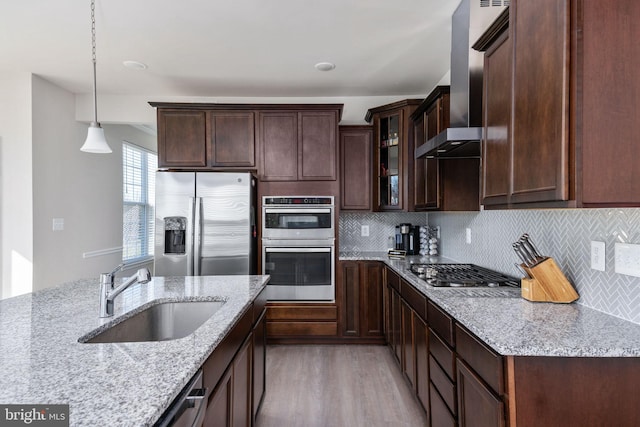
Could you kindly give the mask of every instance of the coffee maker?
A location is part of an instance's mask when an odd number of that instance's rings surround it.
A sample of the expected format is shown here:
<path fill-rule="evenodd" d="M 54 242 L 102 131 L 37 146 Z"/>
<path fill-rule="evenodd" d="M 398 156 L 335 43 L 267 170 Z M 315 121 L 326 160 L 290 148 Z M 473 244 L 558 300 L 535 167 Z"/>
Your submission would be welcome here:
<path fill-rule="evenodd" d="M 409 223 L 403 223 L 396 226 L 396 239 L 395 250 L 404 250 L 407 255 L 417 255 L 419 252 L 419 226 L 414 226 Z"/>

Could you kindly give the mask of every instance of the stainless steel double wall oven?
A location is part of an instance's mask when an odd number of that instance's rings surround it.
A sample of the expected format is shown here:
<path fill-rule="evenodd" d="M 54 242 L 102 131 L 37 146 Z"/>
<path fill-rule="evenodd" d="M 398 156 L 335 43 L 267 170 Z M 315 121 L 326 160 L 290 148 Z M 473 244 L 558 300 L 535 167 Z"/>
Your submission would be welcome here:
<path fill-rule="evenodd" d="M 262 202 L 262 273 L 272 275 L 268 287 L 268 298 L 273 301 L 335 301 L 335 222 L 333 197 L 304 196 L 274 197 L 264 196 Z"/>

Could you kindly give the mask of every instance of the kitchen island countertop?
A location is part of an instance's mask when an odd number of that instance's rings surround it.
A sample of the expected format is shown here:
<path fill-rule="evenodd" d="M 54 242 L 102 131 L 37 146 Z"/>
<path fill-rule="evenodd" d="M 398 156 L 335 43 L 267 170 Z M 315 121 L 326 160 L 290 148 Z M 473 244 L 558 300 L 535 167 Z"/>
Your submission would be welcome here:
<path fill-rule="evenodd" d="M 437 288 L 416 277 L 410 270 L 411 263 L 446 263 L 455 261 L 444 258 L 409 256 L 403 259 L 390 259 L 386 252 L 362 252 L 354 253 L 340 252 L 339 257 L 340 261 L 355 260 L 374 260 L 383 262 L 424 295 L 443 309 L 502 356 L 554 356 L 577 357 L 640 357 L 640 325 L 609 315 L 576 303 L 562 304 L 531 302 L 520 297 L 520 288 Z"/>
<path fill-rule="evenodd" d="M 90 279 L 77 281 L 0 301 L 0 402 L 4 404 L 70 404 L 70 426 L 101 425 L 135 426 L 152 425 L 163 413 L 266 285 L 269 276 L 207 276 L 203 277 L 154 277 L 150 283 L 131 286 L 115 299 L 115 315 L 102 320 L 98 315 L 99 281 Z M 77 339 L 91 332 L 98 332 L 156 302 L 185 300 L 199 301 L 218 300 L 226 303 L 190 336 L 169 341 L 98 344 L 80 344 Z"/>

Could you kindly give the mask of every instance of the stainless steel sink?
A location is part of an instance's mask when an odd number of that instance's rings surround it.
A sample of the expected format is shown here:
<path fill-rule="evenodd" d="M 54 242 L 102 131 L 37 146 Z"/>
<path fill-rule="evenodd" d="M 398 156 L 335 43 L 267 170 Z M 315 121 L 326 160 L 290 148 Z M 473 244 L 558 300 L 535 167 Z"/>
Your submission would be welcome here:
<path fill-rule="evenodd" d="M 87 339 L 80 338 L 79 341 L 83 343 L 103 343 L 126 342 L 161 341 L 182 338 L 192 333 L 222 307 L 225 302 L 217 301 L 185 301 L 181 302 L 166 302 L 153 305 L 91 338 Z"/>

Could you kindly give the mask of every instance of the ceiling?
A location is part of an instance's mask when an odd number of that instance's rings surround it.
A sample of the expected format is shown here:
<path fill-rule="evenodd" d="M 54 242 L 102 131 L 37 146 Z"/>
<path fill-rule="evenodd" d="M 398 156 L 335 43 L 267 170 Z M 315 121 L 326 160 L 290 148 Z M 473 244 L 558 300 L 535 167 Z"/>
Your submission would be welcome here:
<path fill-rule="evenodd" d="M 212 0 L 96 0 L 98 93 L 157 96 L 252 96 L 259 97 L 373 96 L 417 94 L 429 92 L 449 70 L 451 16 L 459 2 L 454 0 L 234 0 L 225 2 Z M 91 93 L 90 0 L 23 0 L 1 2 L 0 11 L 0 72 L 22 71 L 36 74 L 74 93 Z M 337 64 L 335 70 L 328 72 L 317 71 L 313 65 L 323 60 Z M 137 60 L 149 66 L 146 70 L 128 69 L 121 64 L 126 60 Z"/>

